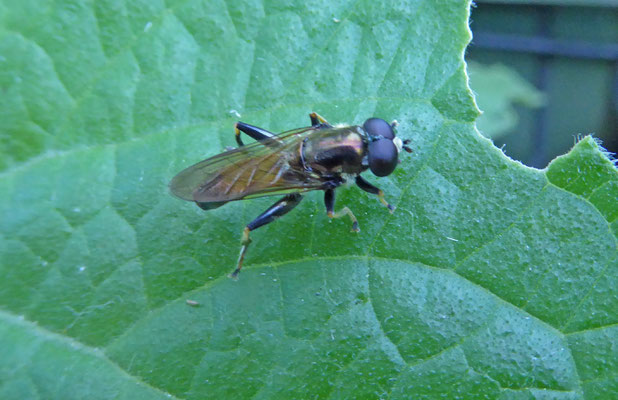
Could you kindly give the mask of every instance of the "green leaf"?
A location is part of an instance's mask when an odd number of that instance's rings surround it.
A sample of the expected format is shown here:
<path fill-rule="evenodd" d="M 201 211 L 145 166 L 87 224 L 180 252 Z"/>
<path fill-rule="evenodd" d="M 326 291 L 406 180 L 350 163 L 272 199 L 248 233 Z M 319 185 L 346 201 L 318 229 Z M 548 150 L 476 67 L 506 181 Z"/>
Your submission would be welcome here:
<path fill-rule="evenodd" d="M 0 398 L 104 398 L 506 398 L 605 399 L 618 392 L 617 201 L 618 175 L 614 166 L 590 137 L 544 170 L 533 170 L 509 159 L 475 131 L 476 107 L 467 83 L 462 55 L 469 38 L 467 1 L 262 3 L 184 0 L 120 2 L 0 1 L 0 298 Z M 339 189 L 337 206 L 349 205 L 360 221 L 362 232 L 349 233 L 349 220 L 327 220 L 320 193 L 310 193 L 294 212 L 252 234 L 253 242 L 238 283 L 225 277 L 234 268 L 242 227 L 276 199 L 266 198 L 230 204 L 208 212 L 169 196 L 167 182 L 181 169 L 234 143 L 232 124 L 237 118 L 276 132 L 307 125 L 309 111 L 317 111 L 334 123 L 359 123 L 373 115 L 400 121 L 399 136 L 412 139 L 414 150 L 387 179 L 371 178 L 398 208 L 391 216 L 375 198 L 352 187 Z"/>

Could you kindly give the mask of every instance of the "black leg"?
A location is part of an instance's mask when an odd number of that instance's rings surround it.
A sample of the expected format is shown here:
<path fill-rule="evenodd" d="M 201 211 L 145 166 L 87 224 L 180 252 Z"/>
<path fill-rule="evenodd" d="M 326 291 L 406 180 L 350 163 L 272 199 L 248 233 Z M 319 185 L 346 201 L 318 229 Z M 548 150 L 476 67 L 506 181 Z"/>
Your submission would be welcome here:
<path fill-rule="evenodd" d="M 235 125 L 235 135 L 236 141 L 240 147 L 244 145 L 240 137 L 240 132 L 243 132 L 255 140 L 260 141 L 267 139 L 271 139 L 275 137 L 273 133 L 258 127 L 247 124 L 239 121 Z M 277 143 L 273 141 L 268 141 L 266 144 L 273 143 Z"/>
<path fill-rule="evenodd" d="M 391 213 L 393 213 L 396 207 L 392 206 L 385 200 L 383 191 L 378 188 L 374 186 L 359 175 L 356 178 L 356 184 L 363 190 L 369 193 L 374 194 L 378 196 L 381 203 L 388 208 Z"/>
<path fill-rule="evenodd" d="M 335 213 L 334 211 L 335 201 L 335 189 L 325 189 L 325 197 L 324 199 L 328 217 L 331 218 L 340 218 L 345 215 L 348 215 L 352 221 L 352 226 L 351 230 L 355 232 L 359 232 L 360 231 L 357 219 L 352 212 L 347 206 Z"/>
<path fill-rule="evenodd" d="M 331 127 L 331 126 L 323 117 L 318 114 L 314 112 L 313 112 L 309 114 L 312 126 L 316 126 Z"/>
<path fill-rule="evenodd" d="M 297 193 L 287 195 L 275 203 L 255 219 L 248 224 L 244 229 L 241 241 L 242 246 L 236 268 L 230 276 L 231 278 L 236 279 L 242 267 L 242 264 L 248 247 L 251 242 L 249 235 L 250 232 L 273 221 L 287 213 L 299 204 L 303 196 Z"/>
<path fill-rule="evenodd" d="M 213 209 L 220 207 L 228 202 L 196 202 L 197 205 L 202 209 L 207 211 Z"/>

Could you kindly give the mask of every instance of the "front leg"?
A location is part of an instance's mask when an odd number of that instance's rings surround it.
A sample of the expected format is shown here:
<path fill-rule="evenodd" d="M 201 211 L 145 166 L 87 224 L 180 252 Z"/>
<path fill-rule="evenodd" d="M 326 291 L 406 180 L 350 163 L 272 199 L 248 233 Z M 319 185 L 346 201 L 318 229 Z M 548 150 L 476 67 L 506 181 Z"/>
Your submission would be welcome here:
<path fill-rule="evenodd" d="M 359 175 L 355 179 L 356 184 L 363 190 L 369 193 L 374 194 L 378 196 L 381 203 L 388 208 L 391 214 L 393 213 L 396 207 L 391 205 L 385 200 L 384 196 L 384 192 L 378 188 L 374 186 Z"/>
<path fill-rule="evenodd" d="M 285 196 L 274 204 L 252 221 L 244 227 L 241 243 L 242 244 L 236 269 L 229 276 L 230 278 L 237 279 L 239 273 L 248 247 L 251 242 L 249 235 L 250 232 L 273 221 L 287 213 L 299 204 L 302 199 L 302 194 L 294 193 Z"/>

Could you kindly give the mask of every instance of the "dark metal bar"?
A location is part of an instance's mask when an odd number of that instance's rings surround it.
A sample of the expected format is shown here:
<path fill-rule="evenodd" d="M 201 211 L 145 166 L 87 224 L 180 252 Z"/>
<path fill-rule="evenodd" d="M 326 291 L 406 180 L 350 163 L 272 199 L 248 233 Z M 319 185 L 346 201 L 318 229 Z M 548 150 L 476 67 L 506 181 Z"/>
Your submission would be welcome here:
<path fill-rule="evenodd" d="M 575 58 L 595 59 L 599 59 L 611 61 L 618 61 L 618 43 L 592 43 L 580 41 L 571 41 L 541 37 L 531 37 L 475 31 L 471 45 L 475 47 L 498 50 L 520 52 L 532 53 L 551 56 L 559 56 Z"/>
<path fill-rule="evenodd" d="M 547 157 L 549 133 L 549 126 L 548 105 L 546 104 L 536 111 L 536 128 L 532 135 L 534 142 L 534 146 L 531 152 L 530 165 L 539 168 L 544 168 L 547 161 Z M 545 53 L 541 53 L 538 57 L 540 64 L 537 74 L 536 87 L 544 93 L 547 93 L 550 74 L 551 72 L 550 64 L 552 55 Z M 551 7 L 539 7 L 539 17 L 548 23 L 539 24 L 539 28 L 535 39 L 548 40 L 551 34 L 550 27 L 553 23 L 555 18 L 555 9 Z"/>
<path fill-rule="evenodd" d="M 576 6 L 583 7 L 600 7 L 615 8 L 616 4 L 615 0 L 475 0 L 476 3 L 483 3 L 513 6 L 543 6 L 572 7 Z"/>

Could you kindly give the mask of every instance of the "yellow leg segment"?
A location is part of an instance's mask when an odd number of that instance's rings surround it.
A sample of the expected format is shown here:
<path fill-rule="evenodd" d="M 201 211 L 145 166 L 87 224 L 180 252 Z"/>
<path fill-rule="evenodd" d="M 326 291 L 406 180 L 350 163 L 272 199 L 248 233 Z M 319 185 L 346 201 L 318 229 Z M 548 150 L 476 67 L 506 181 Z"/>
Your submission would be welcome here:
<path fill-rule="evenodd" d="M 386 207 L 387 207 L 390 213 L 393 214 L 394 210 L 395 212 L 396 207 L 391 205 L 386 201 L 384 193 L 381 189 L 378 193 L 378 197 L 380 202 Z"/>
<path fill-rule="evenodd" d="M 237 267 L 232 273 L 227 276 L 237 281 L 239 275 L 245 255 L 251 240 L 249 236 L 250 231 L 248 227 L 245 227 L 243 233 L 241 241 L 241 245 L 242 245 L 237 263 Z"/>
<path fill-rule="evenodd" d="M 359 232 L 360 231 L 358 222 L 356 218 L 350 209 L 347 206 L 335 213 L 329 212 L 327 213 L 328 217 L 332 219 L 336 218 L 340 218 L 346 215 L 348 215 L 350 218 L 352 222 L 352 226 L 351 231 L 355 232 Z"/>
<path fill-rule="evenodd" d="M 241 131 L 238 128 L 237 124 L 234 124 L 235 134 L 235 136 L 237 143 L 240 139 L 240 135 Z"/>
<path fill-rule="evenodd" d="M 314 112 L 313 112 L 309 114 L 310 117 L 313 121 L 313 119 L 317 119 L 320 123 L 330 125 L 322 116 Z"/>

